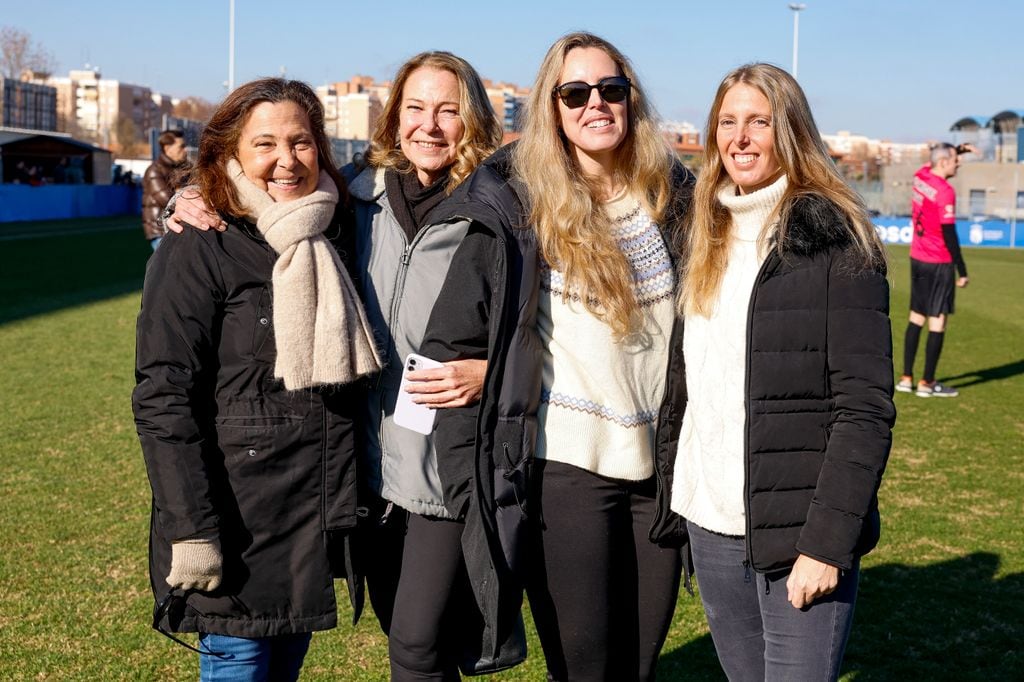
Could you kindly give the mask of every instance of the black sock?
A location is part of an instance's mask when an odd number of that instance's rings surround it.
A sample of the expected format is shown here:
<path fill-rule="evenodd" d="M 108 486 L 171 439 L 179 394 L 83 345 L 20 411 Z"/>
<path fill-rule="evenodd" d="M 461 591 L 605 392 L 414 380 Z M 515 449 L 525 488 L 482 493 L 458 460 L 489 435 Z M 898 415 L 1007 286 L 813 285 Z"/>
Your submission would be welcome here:
<path fill-rule="evenodd" d="M 904 365 L 903 374 L 909 376 L 913 376 L 913 368 L 922 328 L 922 326 L 909 322 L 905 334 L 904 359 Z"/>
<path fill-rule="evenodd" d="M 944 332 L 940 332 L 930 331 L 927 338 L 926 345 L 926 352 L 924 372 L 922 379 L 929 384 L 935 382 L 935 374 L 939 358 L 941 353 L 944 340 Z"/>

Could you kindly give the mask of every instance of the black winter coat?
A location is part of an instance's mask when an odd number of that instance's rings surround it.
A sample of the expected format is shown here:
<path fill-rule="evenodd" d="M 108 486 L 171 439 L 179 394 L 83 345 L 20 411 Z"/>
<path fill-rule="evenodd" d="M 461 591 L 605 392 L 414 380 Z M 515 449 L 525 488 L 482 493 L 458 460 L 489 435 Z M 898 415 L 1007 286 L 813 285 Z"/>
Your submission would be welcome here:
<path fill-rule="evenodd" d="M 521 616 L 527 484 L 537 430 L 537 411 L 540 395 L 540 343 L 534 322 L 539 290 L 538 251 L 535 234 L 522 223 L 525 212 L 511 178 L 507 146 L 488 158 L 445 204 L 448 216 L 474 221 L 454 257 L 427 326 L 421 353 L 441 361 L 465 358 L 488 358 L 482 396 L 478 405 L 438 411 L 434 435 L 438 466 L 446 509 L 466 522 L 462 541 L 464 560 L 483 620 L 479 650 L 476 670 L 499 669 L 523 660 L 527 651 Z M 486 272 L 480 272 L 481 256 L 487 261 Z"/>
<path fill-rule="evenodd" d="M 350 387 L 288 392 L 273 374 L 276 353 L 273 333 L 271 274 L 276 255 L 252 225 L 234 221 L 226 233 L 191 231 L 169 235 L 149 262 L 137 328 L 136 387 L 132 396 L 135 418 L 153 494 L 150 546 L 151 583 L 157 601 L 167 593 L 172 541 L 212 533 L 219 537 L 224 558 L 222 585 L 210 593 L 190 592 L 186 609 L 163 625 L 175 631 L 197 631 L 244 637 L 262 637 L 327 629 L 336 625 L 334 578 L 343 576 L 345 538 L 356 521 L 356 457 L 352 414 L 359 405 Z M 325 233 L 338 244 L 342 231 L 339 222 Z M 358 615 L 363 595 L 350 593 Z"/>
<path fill-rule="evenodd" d="M 846 570 L 879 540 L 877 493 L 891 446 L 891 431 L 895 418 L 888 284 L 884 268 L 865 268 L 843 216 L 834 205 L 820 198 L 801 198 L 794 204 L 782 253 L 773 247 L 757 275 L 750 301 L 747 328 L 745 471 L 746 536 L 748 560 L 755 571 L 766 572 L 787 569 L 800 553 Z M 655 537 L 686 537 L 682 519 L 669 509 L 672 472 L 687 399 L 683 350 L 683 320 L 678 320 L 673 336 L 666 398 L 660 413 L 657 443 L 658 472 L 664 483 Z"/>

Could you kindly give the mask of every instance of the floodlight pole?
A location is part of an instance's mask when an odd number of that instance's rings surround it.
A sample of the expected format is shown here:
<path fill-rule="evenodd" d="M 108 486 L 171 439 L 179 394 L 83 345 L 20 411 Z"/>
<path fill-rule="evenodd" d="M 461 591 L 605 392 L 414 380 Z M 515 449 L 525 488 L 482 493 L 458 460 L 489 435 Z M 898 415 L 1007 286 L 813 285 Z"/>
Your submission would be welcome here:
<path fill-rule="evenodd" d="M 1012 202 L 1011 207 L 1010 245 L 1011 249 L 1016 247 L 1016 233 L 1018 205 L 1019 180 L 1020 168 L 1024 161 L 1020 161 L 1015 164 L 1014 183 L 1014 187 L 1011 199 Z"/>
<path fill-rule="evenodd" d="M 793 28 L 792 74 L 794 79 L 798 79 L 798 55 L 799 33 L 799 12 L 807 8 L 805 3 L 789 3 L 788 6 L 793 12 L 794 23 Z"/>
<path fill-rule="evenodd" d="M 235 51 L 234 47 L 235 33 L 235 0 L 229 0 L 229 58 L 228 79 L 227 84 L 229 93 L 234 90 L 235 62 Z"/>

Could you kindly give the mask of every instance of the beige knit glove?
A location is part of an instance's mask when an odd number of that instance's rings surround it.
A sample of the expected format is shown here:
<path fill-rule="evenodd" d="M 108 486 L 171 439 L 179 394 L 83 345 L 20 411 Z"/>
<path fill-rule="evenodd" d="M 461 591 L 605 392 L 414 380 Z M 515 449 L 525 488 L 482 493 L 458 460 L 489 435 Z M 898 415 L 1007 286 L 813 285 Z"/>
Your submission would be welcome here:
<path fill-rule="evenodd" d="M 170 573 L 165 580 L 173 588 L 179 587 L 185 590 L 196 590 L 206 592 L 216 589 L 221 584 L 223 563 L 219 542 L 216 538 L 197 538 L 172 542 L 172 557 Z"/>

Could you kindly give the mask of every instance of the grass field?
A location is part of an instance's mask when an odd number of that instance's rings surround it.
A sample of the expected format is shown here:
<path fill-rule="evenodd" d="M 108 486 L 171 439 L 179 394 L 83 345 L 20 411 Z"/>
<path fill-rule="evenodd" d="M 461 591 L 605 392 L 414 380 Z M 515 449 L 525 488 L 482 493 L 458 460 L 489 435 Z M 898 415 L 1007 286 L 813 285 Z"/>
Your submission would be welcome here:
<path fill-rule="evenodd" d="M 0 410 L 0 680 L 189 680 L 198 675 L 194 656 L 149 629 L 152 601 L 145 573 L 150 494 L 130 411 L 135 316 L 148 248 L 135 217 L 61 223 L 0 225 L 0 354 L 4 358 Z M 959 294 L 939 373 L 940 379 L 963 390 L 958 400 L 923 399 L 899 393 L 895 444 L 880 495 L 884 533 L 880 547 L 866 558 L 854 630 L 844 666 L 845 680 L 1024 680 L 1024 417 L 1024 252 L 966 249 L 972 284 Z M 303 675 L 308 680 L 386 680 L 386 645 L 370 613 L 354 628 L 348 625 L 316 636 Z M 683 594 L 659 669 L 660 680 L 722 680 L 698 601 Z M 896 357 L 901 358 L 908 283 L 906 248 L 893 248 L 891 276 Z M 543 659 L 533 634 L 529 661 L 494 680 L 543 680 Z"/>

